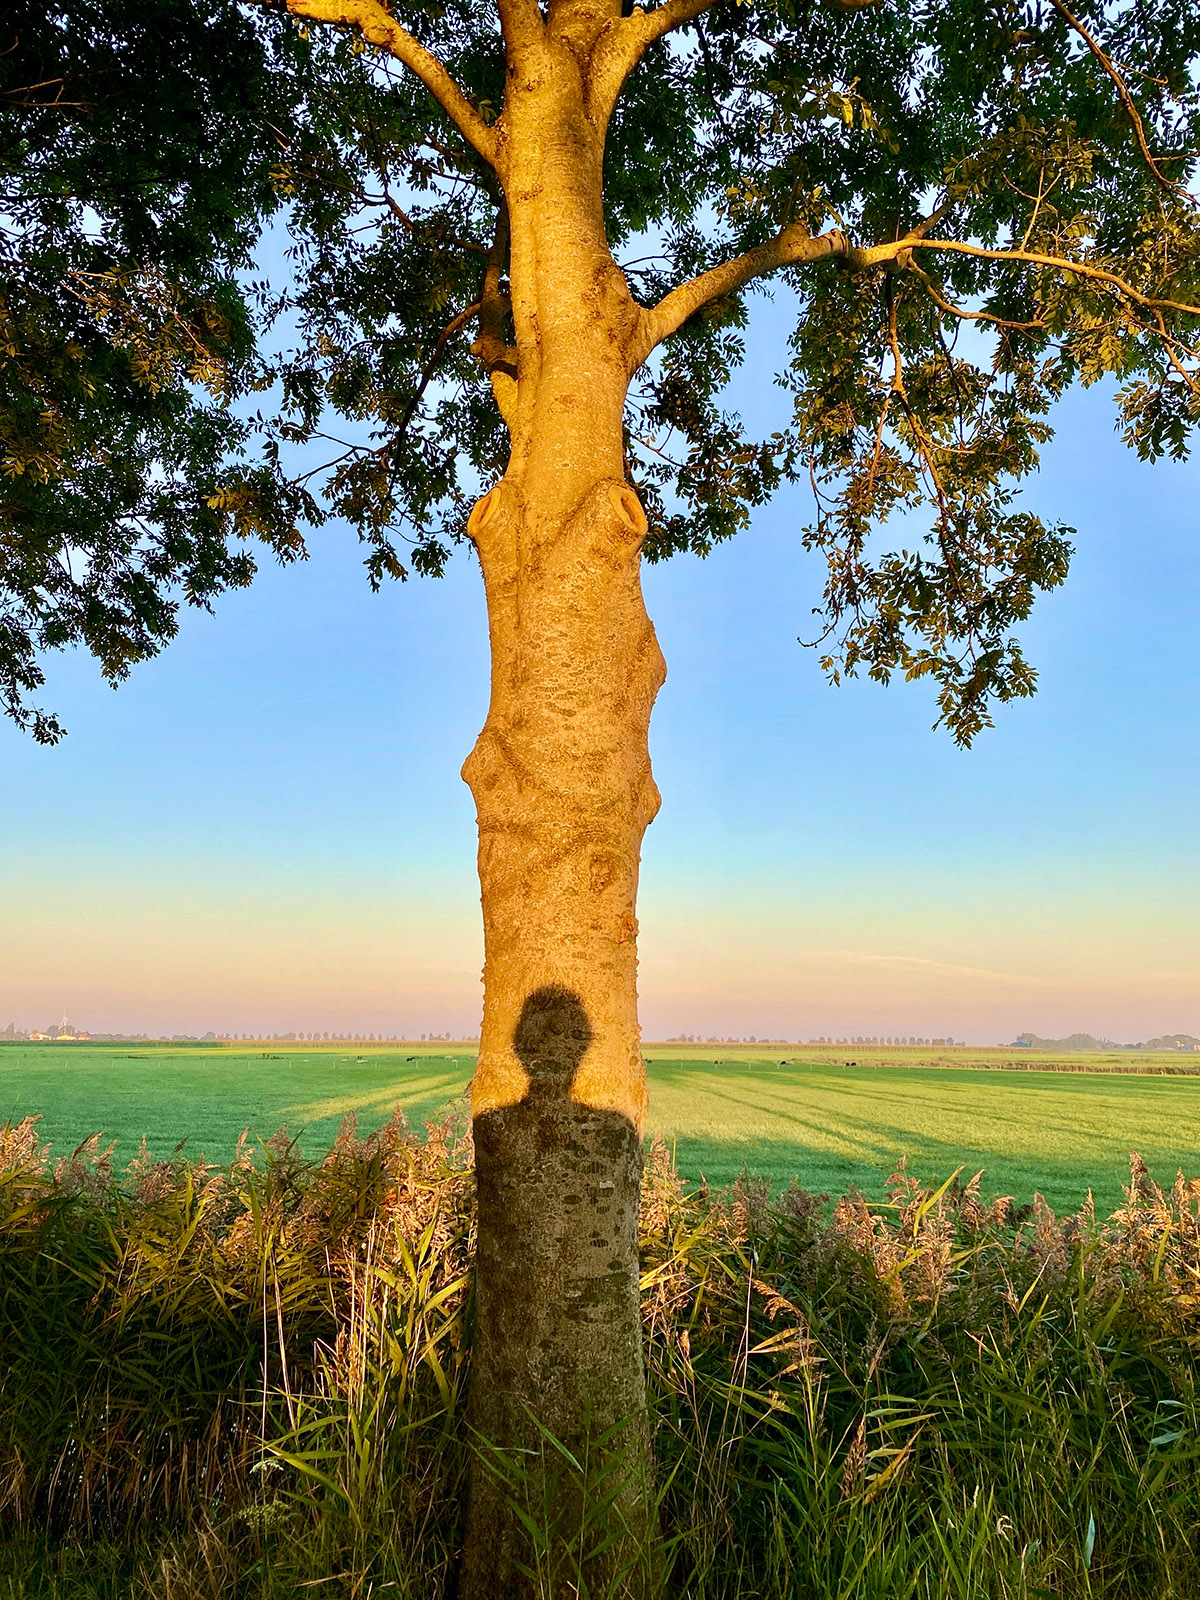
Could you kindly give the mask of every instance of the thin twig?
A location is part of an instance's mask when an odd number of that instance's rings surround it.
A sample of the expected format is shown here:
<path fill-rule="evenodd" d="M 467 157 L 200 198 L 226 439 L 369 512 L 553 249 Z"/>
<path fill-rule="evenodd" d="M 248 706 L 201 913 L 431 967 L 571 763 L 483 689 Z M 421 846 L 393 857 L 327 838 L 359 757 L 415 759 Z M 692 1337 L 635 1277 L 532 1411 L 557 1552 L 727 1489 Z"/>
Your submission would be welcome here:
<path fill-rule="evenodd" d="M 1086 26 L 1068 8 L 1061 0 L 1050 0 L 1051 5 L 1086 44 L 1088 48 L 1117 88 L 1119 98 L 1132 123 L 1139 148 L 1150 171 L 1156 180 L 1169 191 L 1185 197 L 1194 204 L 1195 200 L 1184 185 L 1168 178 L 1161 170 L 1148 145 L 1142 120 L 1126 84 L 1113 62 Z M 1186 158 L 1186 153 L 1163 156 L 1157 159 L 1178 160 Z"/>

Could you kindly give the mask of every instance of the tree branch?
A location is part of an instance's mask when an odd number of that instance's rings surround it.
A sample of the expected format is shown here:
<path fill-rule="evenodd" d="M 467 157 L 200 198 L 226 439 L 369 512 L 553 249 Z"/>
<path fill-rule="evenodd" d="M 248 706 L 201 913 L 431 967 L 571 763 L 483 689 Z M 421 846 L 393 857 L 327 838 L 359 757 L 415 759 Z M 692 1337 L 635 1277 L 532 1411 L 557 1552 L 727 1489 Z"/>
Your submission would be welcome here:
<path fill-rule="evenodd" d="M 1146 295 L 1109 270 L 1073 260 L 1022 250 L 995 249 L 957 241 L 921 238 L 911 234 L 905 238 L 895 242 L 863 249 L 851 248 L 844 252 L 848 264 L 855 270 L 883 264 L 898 258 L 904 251 L 919 248 L 940 250 L 992 260 L 1044 266 L 1109 285 L 1137 304 L 1151 310 L 1173 311 L 1200 317 L 1200 306 Z"/>
<path fill-rule="evenodd" d="M 407 432 L 450 339 L 481 310 L 480 302 L 475 302 L 453 318 L 440 333 L 432 353 L 424 367 L 417 385 L 397 424 L 389 438 L 373 452 L 383 463 L 388 464 L 397 446 Z"/>
<path fill-rule="evenodd" d="M 475 151 L 494 168 L 498 157 L 498 143 L 495 131 L 485 123 L 443 64 L 392 18 L 379 0 L 284 0 L 290 14 L 307 20 L 356 27 L 367 41 L 385 49 L 415 74 L 424 84 Z"/>
<path fill-rule="evenodd" d="M 911 270 L 920 280 L 927 295 L 940 310 L 962 321 L 983 321 L 995 326 L 1017 331 L 1045 330 L 1046 322 L 1042 319 L 1022 322 L 1004 318 L 984 311 L 969 311 L 945 298 L 927 273 L 915 263 L 911 263 Z"/>
<path fill-rule="evenodd" d="M 496 0 L 506 49 L 514 63 L 524 64 L 531 52 L 538 50 L 544 42 L 545 26 L 538 0 Z"/>
<path fill-rule="evenodd" d="M 282 170 L 290 177 L 294 176 L 308 183 L 316 184 L 332 192 L 354 196 L 364 206 L 373 208 L 384 207 L 415 237 L 439 239 L 459 250 L 485 256 L 489 253 L 486 247 L 472 240 L 461 238 L 447 231 L 434 220 L 428 219 L 417 220 L 401 207 L 392 195 L 383 163 L 377 159 L 376 166 L 382 192 L 377 197 L 362 187 L 348 181 L 339 181 L 319 171 L 311 160 L 305 166 L 290 160 Z M 286 159 L 289 142 L 281 131 L 268 122 Z"/>
<path fill-rule="evenodd" d="M 1119 99 L 1133 126 L 1138 145 L 1146 165 L 1156 180 L 1166 189 L 1194 201 L 1186 186 L 1169 178 L 1162 172 L 1149 148 L 1143 123 L 1126 83 L 1111 59 L 1088 29 L 1068 8 L 1061 0 L 1049 0 L 1053 7 L 1084 42 L 1116 87 Z M 1159 159 L 1182 159 L 1179 155 Z"/>
<path fill-rule="evenodd" d="M 631 371 L 636 369 L 658 344 L 673 333 L 702 306 L 735 291 L 754 278 L 782 267 L 809 263 L 836 256 L 847 257 L 853 249 L 844 234 L 836 230 L 814 238 L 803 224 L 796 223 L 784 228 L 776 238 L 690 280 L 670 292 L 651 310 L 643 312 L 637 340 L 630 357 Z"/>
<path fill-rule="evenodd" d="M 516 361 L 517 352 L 508 346 L 504 337 L 504 318 L 511 299 L 502 286 L 502 275 L 509 253 L 509 226 L 507 208 L 502 200 L 479 304 L 479 334 L 470 348 L 487 370 L 497 405 L 506 424 L 512 429 L 516 408 L 518 376 Z"/>
<path fill-rule="evenodd" d="M 715 6 L 721 0 L 665 0 L 664 4 L 649 12 L 635 13 L 628 21 L 628 33 L 631 38 L 637 38 L 640 43 L 638 58 L 650 43 L 670 32 L 684 26 Z"/>
<path fill-rule="evenodd" d="M 626 81 L 654 41 L 696 19 L 723 0 L 666 0 L 653 11 L 645 12 L 640 7 L 629 17 L 612 18 L 603 31 L 603 36 L 592 60 L 590 91 L 590 100 L 594 115 L 602 122 L 607 120 Z"/>
<path fill-rule="evenodd" d="M 544 25 L 539 0 L 497 0 L 497 7 L 505 36 L 511 34 L 517 39 L 532 40 L 543 35 Z"/>

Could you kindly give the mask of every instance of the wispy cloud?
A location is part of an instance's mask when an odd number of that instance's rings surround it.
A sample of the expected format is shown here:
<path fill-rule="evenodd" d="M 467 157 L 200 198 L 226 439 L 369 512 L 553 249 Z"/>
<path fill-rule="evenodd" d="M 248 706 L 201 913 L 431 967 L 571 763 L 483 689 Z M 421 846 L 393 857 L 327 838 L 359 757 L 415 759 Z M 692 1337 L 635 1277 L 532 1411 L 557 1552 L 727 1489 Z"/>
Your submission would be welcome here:
<path fill-rule="evenodd" d="M 832 950 L 816 953 L 824 957 L 866 964 L 903 966 L 967 977 L 981 978 L 1001 983 L 1042 988 L 1061 988 L 1060 984 L 1047 979 L 1024 974 L 1016 974 L 950 963 L 908 955 L 894 955 L 845 950 Z"/>

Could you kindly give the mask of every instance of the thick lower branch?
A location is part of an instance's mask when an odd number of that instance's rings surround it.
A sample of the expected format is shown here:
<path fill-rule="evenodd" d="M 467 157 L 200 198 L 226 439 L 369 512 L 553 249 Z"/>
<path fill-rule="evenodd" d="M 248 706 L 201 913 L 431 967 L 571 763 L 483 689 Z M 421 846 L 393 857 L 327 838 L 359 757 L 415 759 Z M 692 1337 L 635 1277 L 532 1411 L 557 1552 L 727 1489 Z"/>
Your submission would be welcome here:
<path fill-rule="evenodd" d="M 782 230 L 776 238 L 702 274 L 673 290 L 651 310 L 644 313 L 638 339 L 631 353 L 631 371 L 636 370 L 658 344 L 673 333 L 702 306 L 735 291 L 754 278 L 786 266 L 804 264 L 847 254 L 850 248 L 846 235 L 836 230 L 813 238 L 804 224 L 794 224 Z"/>
<path fill-rule="evenodd" d="M 379 0 L 285 0 L 289 13 L 308 20 L 356 27 L 367 41 L 385 49 L 406 66 L 421 80 L 478 154 L 493 167 L 497 165 L 498 147 L 495 131 L 485 123 L 444 65 L 391 17 Z"/>

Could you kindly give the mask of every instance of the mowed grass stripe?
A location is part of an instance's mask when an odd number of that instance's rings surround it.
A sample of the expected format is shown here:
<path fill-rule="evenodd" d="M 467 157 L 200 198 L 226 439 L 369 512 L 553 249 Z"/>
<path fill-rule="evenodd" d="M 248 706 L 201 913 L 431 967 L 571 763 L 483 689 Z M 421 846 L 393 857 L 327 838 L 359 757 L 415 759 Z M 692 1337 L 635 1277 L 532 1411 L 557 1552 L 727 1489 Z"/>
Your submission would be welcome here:
<path fill-rule="evenodd" d="M 465 1092 L 474 1066 L 474 1057 L 423 1056 L 410 1062 L 404 1054 L 384 1052 L 361 1056 L 325 1051 L 290 1053 L 197 1048 L 137 1050 L 85 1046 L 60 1049 L 10 1046 L 0 1050 L 0 1122 L 41 1112 L 41 1130 L 56 1154 L 68 1153 L 93 1131 L 117 1142 L 116 1159 L 123 1162 L 136 1154 L 143 1134 L 153 1155 L 168 1156 L 179 1141 L 186 1138 L 185 1153 L 223 1163 L 230 1159 L 243 1129 L 264 1140 L 285 1124 L 306 1155 L 318 1155 L 328 1148 L 346 1114 L 355 1113 L 364 1132 L 385 1122 L 398 1102 L 415 1126 L 445 1114 L 447 1105 Z"/>
<path fill-rule="evenodd" d="M 985 1193 L 1013 1193 L 1024 1200 L 1039 1189 L 1055 1207 L 1077 1206 L 1091 1187 L 1098 1208 L 1118 1205 L 1133 1148 L 1168 1182 L 1180 1166 L 1191 1173 L 1200 1172 L 1200 1079 L 1026 1072 L 1008 1074 L 952 1069 L 888 1068 L 662 1061 L 651 1063 L 651 1125 L 673 1141 L 681 1169 L 691 1176 L 702 1170 L 713 1183 L 726 1184 L 745 1165 L 783 1181 L 797 1175 L 806 1186 L 837 1194 L 854 1185 L 875 1196 L 903 1154 L 915 1175 L 946 1177 L 959 1166 L 985 1170 Z"/>
<path fill-rule="evenodd" d="M 875 1197 L 903 1154 L 916 1176 L 946 1178 L 956 1167 L 985 1170 L 984 1193 L 1011 1193 L 1024 1200 L 1039 1189 L 1057 1209 L 1076 1207 L 1091 1187 L 1101 1211 L 1119 1204 L 1130 1149 L 1138 1149 L 1160 1180 L 1170 1182 L 1177 1167 L 1200 1173 L 1200 1078 L 1039 1072 L 1002 1073 L 950 1068 L 843 1066 L 744 1057 L 722 1061 L 652 1058 L 650 1132 L 667 1139 L 686 1178 L 724 1186 L 742 1170 L 838 1195 L 854 1185 Z M 0 1052 L 0 1122 L 38 1113 L 55 1155 L 66 1154 L 95 1130 L 117 1141 L 117 1161 L 132 1159 L 144 1134 L 153 1154 L 167 1157 L 182 1138 L 188 1153 L 225 1163 L 244 1127 L 265 1140 L 283 1123 L 311 1156 L 327 1149 L 343 1117 L 353 1111 L 363 1131 L 383 1123 L 398 1102 L 414 1125 L 442 1118 L 453 1104 L 462 1113 L 474 1056 L 388 1051 L 239 1051 L 234 1049 L 5 1046 Z"/>

